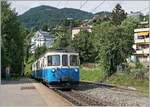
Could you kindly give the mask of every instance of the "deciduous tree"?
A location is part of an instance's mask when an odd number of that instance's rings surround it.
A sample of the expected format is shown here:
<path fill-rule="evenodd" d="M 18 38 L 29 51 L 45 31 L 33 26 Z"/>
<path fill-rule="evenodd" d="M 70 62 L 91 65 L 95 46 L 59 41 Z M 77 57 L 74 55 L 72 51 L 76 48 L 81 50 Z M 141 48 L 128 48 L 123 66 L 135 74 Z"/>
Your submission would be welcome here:
<path fill-rule="evenodd" d="M 2 1 L 1 4 L 2 8 L 1 19 L 1 29 L 2 47 L 2 57 L 1 55 L 2 61 L 2 69 L 4 69 L 9 65 L 11 68 L 11 72 L 13 72 L 20 75 L 23 70 L 22 68 L 23 68 L 24 51 L 23 48 L 24 38 L 25 36 L 23 32 L 23 27 L 22 27 L 17 19 L 17 15 L 15 11 L 10 9 L 10 4 L 5 1 Z"/>
<path fill-rule="evenodd" d="M 122 26 L 116 26 L 114 25 L 110 22 L 105 22 L 95 27 L 95 32 L 96 38 L 94 39 L 98 40 L 95 42 L 95 44 L 97 47 L 98 53 L 97 60 L 104 66 L 107 76 L 110 76 L 117 71 L 117 66 L 123 64 L 125 61 L 126 63 L 126 58 L 128 58 L 129 54 L 132 52 L 131 49 L 132 44 L 130 44 L 128 39 L 130 39 L 132 38 L 129 38 L 128 33 Z"/>
<path fill-rule="evenodd" d="M 73 46 L 76 51 L 79 52 L 81 63 L 88 62 L 95 62 L 96 55 L 97 53 L 95 49 L 96 49 L 94 45 L 94 37 L 93 39 L 94 35 L 93 34 L 87 31 L 83 30 L 79 33 L 79 34 L 75 36 L 75 39 L 74 37 L 72 44 L 73 42 Z"/>

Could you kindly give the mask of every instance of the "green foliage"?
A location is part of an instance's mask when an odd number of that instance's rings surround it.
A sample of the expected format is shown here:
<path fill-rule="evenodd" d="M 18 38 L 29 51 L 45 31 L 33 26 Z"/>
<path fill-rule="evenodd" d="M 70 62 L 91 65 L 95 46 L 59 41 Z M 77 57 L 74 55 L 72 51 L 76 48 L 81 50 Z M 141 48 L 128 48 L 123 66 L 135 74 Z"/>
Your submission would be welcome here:
<path fill-rule="evenodd" d="M 48 31 L 48 26 L 45 22 L 45 24 L 43 24 L 41 28 L 43 32 L 44 31 Z"/>
<path fill-rule="evenodd" d="M 129 58 L 130 56 L 133 52 L 134 51 L 132 47 L 134 43 L 134 29 L 137 28 L 137 27 L 139 23 L 137 19 L 136 21 L 136 19 L 132 17 L 129 17 L 127 18 L 122 22 L 120 26 L 121 26 L 126 34 L 126 37 L 125 38 L 127 39 L 123 40 L 126 42 L 126 48 L 129 54 L 128 55 Z"/>
<path fill-rule="evenodd" d="M 43 54 L 47 51 L 47 48 L 44 44 L 43 46 L 36 48 L 35 53 L 34 52 L 35 59 L 37 59 Z"/>
<path fill-rule="evenodd" d="M 112 12 L 111 14 L 111 12 L 104 11 L 100 12 L 99 12 L 94 15 L 97 15 L 103 18 L 104 17 L 111 17 Z"/>
<path fill-rule="evenodd" d="M 81 20 L 75 19 L 70 19 L 70 20 L 66 18 L 65 20 L 64 18 L 62 25 L 66 27 L 70 27 L 68 26 L 73 27 L 77 27 L 81 25 Z"/>
<path fill-rule="evenodd" d="M 144 69 L 144 65 L 139 62 L 136 63 L 136 68 L 142 69 L 143 67 Z"/>
<path fill-rule="evenodd" d="M 79 34 L 75 36 L 72 43 L 74 48 L 77 52 L 79 52 L 81 63 L 86 62 L 93 62 L 95 61 L 96 53 L 97 53 L 95 49 L 96 47 L 94 46 L 93 35 L 93 34 L 87 31 L 83 30 L 79 33 Z"/>
<path fill-rule="evenodd" d="M 24 53 L 25 57 L 24 55 L 25 62 L 27 62 L 29 57 L 31 56 L 30 50 L 31 46 L 31 37 L 33 37 L 35 32 L 34 29 L 31 29 L 30 31 L 27 29 L 26 28 L 24 32 L 26 32 L 26 36 L 24 42 Z"/>
<path fill-rule="evenodd" d="M 93 21 L 94 23 L 92 24 L 99 24 L 105 21 L 110 21 L 111 19 L 111 15 L 112 13 L 111 12 L 103 11 L 102 12 L 96 13 L 96 15 Z"/>
<path fill-rule="evenodd" d="M 124 29 L 128 32 L 131 33 L 130 36 L 132 35 L 132 39 L 133 37 L 134 31 L 135 27 L 136 29 L 137 27 L 139 23 L 139 22 L 136 18 L 132 17 L 127 17 L 123 22 L 122 20 L 121 26 L 125 28 Z"/>
<path fill-rule="evenodd" d="M 105 71 L 102 66 L 96 66 L 92 68 L 88 68 L 83 66 L 84 65 L 81 65 L 80 70 L 80 80 L 83 81 L 99 82 L 102 81 L 106 83 L 111 84 L 118 86 L 125 86 L 126 88 L 129 87 L 133 87 L 137 89 L 137 91 L 141 92 L 142 95 L 148 96 L 149 90 L 149 82 L 148 80 L 150 79 L 146 79 L 140 80 L 134 78 L 134 74 L 127 74 L 126 71 L 121 73 L 118 72 L 113 75 L 109 78 L 108 78 L 104 81 L 103 81 L 105 78 Z M 136 71 L 135 72 L 136 74 Z"/>
<path fill-rule="evenodd" d="M 24 76 L 28 77 L 31 76 L 32 68 L 31 70 L 32 66 L 32 65 L 35 60 L 34 61 L 34 56 L 32 55 L 30 55 L 28 60 L 25 64 L 24 72 Z"/>
<path fill-rule="evenodd" d="M 73 27 L 77 27 L 81 25 L 82 24 L 81 20 L 77 19 L 78 20 L 74 20 L 73 23 Z"/>
<path fill-rule="evenodd" d="M 146 19 L 144 20 L 149 22 L 149 14 L 147 15 L 143 18 L 143 20 Z"/>
<path fill-rule="evenodd" d="M 123 86 L 134 87 L 135 88 L 143 94 L 143 95 L 148 96 L 149 90 L 149 84 L 148 79 L 140 80 L 135 79 L 133 76 L 134 75 L 130 75 L 125 73 L 117 73 L 113 75 L 106 81 L 106 82 L 110 84 L 112 84 L 120 86 L 120 85 Z"/>
<path fill-rule="evenodd" d="M 95 45 L 97 46 L 98 54 L 97 58 L 101 64 L 103 64 L 104 67 L 107 73 L 107 76 L 111 76 L 117 70 L 117 66 L 122 64 L 127 61 L 126 60 L 126 59 L 129 55 L 131 51 L 132 53 L 132 46 L 129 47 L 128 43 L 128 39 L 131 39 L 129 38 L 128 37 L 128 33 L 123 29 L 124 28 L 120 26 L 116 26 L 112 24 L 110 23 L 112 22 L 105 22 L 101 24 L 96 26 L 95 29 L 96 40 Z"/>
<path fill-rule="evenodd" d="M 97 48 L 98 52 L 97 61 L 98 59 L 100 63 L 103 64 L 104 67 L 106 71 L 107 76 L 111 76 L 112 74 L 116 72 L 118 64 L 119 65 L 121 65 L 126 62 L 126 58 L 128 58 L 133 52 L 132 45 L 133 47 L 134 40 L 133 36 L 134 34 L 134 30 L 137 26 L 138 25 L 138 21 L 134 18 L 130 17 L 127 18 L 123 20 L 125 21 L 122 21 L 121 25 L 116 26 L 110 22 L 103 22 L 95 24 L 94 30 L 95 38 L 95 44 Z"/>
<path fill-rule="evenodd" d="M 130 68 L 130 76 L 131 74 L 133 78 L 139 80 L 146 80 L 147 79 L 148 81 L 148 77 L 149 78 L 147 74 L 148 74 L 148 69 L 145 68 L 144 65 L 139 62 L 136 62 L 135 65 L 135 67 Z"/>
<path fill-rule="evenodd" d="M 104 76 L 104 72 L 102 68 L 102 67 L 86 68 L 88 67 L 81 66 L 80 69 L 80 80 L 83 81 L 87 81 L 98 82 L 103 80 Z"/>
<path fill-rule="evenodd" d="M 120 4 L 117 4 L 113 10 L 112 13 L 112 23 L 115 25 L 120 25 L 122 21 L 126 18 L 127 14 L 122 8 Z"/>
<path fill-rule="evenodd" d="M 64 49 L 67 48 L 65 49 L 69 48 L 67 49 L 71 48 L 71 34 L 70 30 L 67 29 L 63 27 L 62 28 L 56 31 L 55 34 L 56 38 L 54 42 L 53 48 L 57 49 L 61 49 L 59 48 Z"/>
<path fill-rule="evenodd" d="M 23 46 L 24 48 L 24 41 L 25 35 L 24 28 L 22 27 L 17 19 L 17 15 L 14 10 L 11 10 L 10 7 L 10 3 L 9 5 L 6 1 L 2 1 L 1 4 L 2 8 L 1 19 L 2 25 L 1 29 L 2 41 L 2 69 L 5 69 L 6 66 L 10 66 L 11 68 L 11 72 L 17 74 L 15 75 L 20 75 L 22 73 L 23 69 L 24 51 Z"/>

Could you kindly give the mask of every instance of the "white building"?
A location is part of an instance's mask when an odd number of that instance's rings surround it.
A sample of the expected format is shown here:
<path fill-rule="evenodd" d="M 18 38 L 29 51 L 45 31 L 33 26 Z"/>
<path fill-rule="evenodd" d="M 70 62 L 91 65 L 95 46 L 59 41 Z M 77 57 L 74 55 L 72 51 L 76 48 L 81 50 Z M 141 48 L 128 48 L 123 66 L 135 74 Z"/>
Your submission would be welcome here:
<path fill-rule="evenodd" d="M 78 33 L 79 35 L 79 33 L 81 30 L 82 29 L 89 31 L 87 32 L 92 32 L 92 26 L 88 25 L 89 26 L 85 25 L 87 26 L 81 25 L 80 27 L 76 27 L 72 28 L 72 40 Z"/>
<path fill-rule="evenodd" d="M 150 41 L 149 32 L 149 28 L 137 28 L 139 29 L 135 29 L 134 32 L 134 43 L 133 47 L 135 51 L 135 54 L 139 60 L 139 61 L 145 65 L 146 63 L 146 66 L 149 62 L 149 47 Z"/>
<path fill-rule="evenodd" d="M 31 50 L 30 48 L 31 53 L 34 53 L 36 48 L 39 47 L 43 46 L 44 45 L 48 48 L 52 47 L 53 41 L 54 43 L 54 39 L 53 35 L 49 34 L 49 32 L 41 31 L 37 31 L 33 37 L 31 39 Z"/>

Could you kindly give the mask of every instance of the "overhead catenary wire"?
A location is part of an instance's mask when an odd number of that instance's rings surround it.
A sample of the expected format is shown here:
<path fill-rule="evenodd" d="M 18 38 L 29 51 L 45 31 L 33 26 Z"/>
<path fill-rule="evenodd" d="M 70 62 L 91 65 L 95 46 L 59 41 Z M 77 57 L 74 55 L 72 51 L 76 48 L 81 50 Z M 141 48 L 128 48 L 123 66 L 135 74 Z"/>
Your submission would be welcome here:
<path fill-rule="evenodd" d="M 81 9 L 88 1 L 89 0 L 84 0 L 86 1 L 82 4 L 81 5 L 79 9 L 80 11 Z"/>
<path fill-rule="evenodd" d="M 105 0 L 104 0 L 99 4 L 93 9 L 92 8 L 92 13 L 95 12 L 96 9 L 100 7 L 100 6 L 104 4 Z"/>
<path fill-rule="evenodd" d="M 62 24 L 63 23 L 63 19 L 67 18 L 66 17 L 66 15 L 63 15 L 62 18 L 61 18 L 56 26 L 57 28 L 57 26 Z M 67 0 L 64 6 L 64 9 L 66 7 L 69 2 L 69 0 Z M 59 3 L 61 3 L 60 1 Z"/>

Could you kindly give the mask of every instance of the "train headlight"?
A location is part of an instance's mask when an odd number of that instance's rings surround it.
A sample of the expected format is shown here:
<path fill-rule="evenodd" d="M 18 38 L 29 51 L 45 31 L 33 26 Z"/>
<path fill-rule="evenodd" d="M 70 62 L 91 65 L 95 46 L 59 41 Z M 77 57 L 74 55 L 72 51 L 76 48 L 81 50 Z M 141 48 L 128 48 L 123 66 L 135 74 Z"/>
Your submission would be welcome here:
<path fill-rule="evenodd" d="M 78 69 L 75 69 L 75 72 L 78 72 Z"/>
<path fill-rule="evenodd" d="M 52 69 L 52 72 L 55 72 L 55 69 Z"/>

